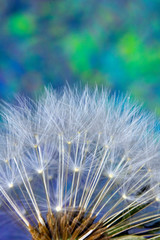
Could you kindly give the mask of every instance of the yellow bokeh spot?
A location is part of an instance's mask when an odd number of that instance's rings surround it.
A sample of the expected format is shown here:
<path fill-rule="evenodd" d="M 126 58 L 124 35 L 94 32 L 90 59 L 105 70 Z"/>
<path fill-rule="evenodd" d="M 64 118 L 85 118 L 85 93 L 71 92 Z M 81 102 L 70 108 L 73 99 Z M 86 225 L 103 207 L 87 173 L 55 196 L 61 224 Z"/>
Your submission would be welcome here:
<path fill-rule="evenodd" d="M 112 173 L 109 173 L 108 175 L 111 180 L 114 176 Z"/>
<path fill-rule="evenodd" d="M 122 197 L 123 199 L 127 199 L 127 198 L 126 194 L 123 194 Z"/>
<path fill-rule="evenodd" d="M 77 167 L 75 167 L 74 170 L 75 172 L 79 172 L 79 168 Z"/>
<path fill-rule="evenodd" d="M 13 188 L 13 183 L 9 183 L 8 186 L 9 188 Z"/>
<path fill-rule="evenodd" d="M 43 170 L 41 169 L 39 169 L 37 170 L 38 174 L 42 174 Z"/>
<path fill-rule="evenodd" d="M 58 212 L 62 210 L 61 206 L 57 206 L 56 209 L 57 213 Z"/>

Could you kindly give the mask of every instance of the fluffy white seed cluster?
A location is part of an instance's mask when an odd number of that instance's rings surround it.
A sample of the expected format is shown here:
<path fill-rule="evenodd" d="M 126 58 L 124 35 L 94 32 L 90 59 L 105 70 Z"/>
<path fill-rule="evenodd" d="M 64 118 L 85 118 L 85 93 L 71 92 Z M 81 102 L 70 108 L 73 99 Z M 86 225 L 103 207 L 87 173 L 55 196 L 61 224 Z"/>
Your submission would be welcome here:
<path fill-rule="evenodd" d="M 131 104 L 128 97 L 112 95 L 106 91 L 100 91 L 96 90 L 92 93 L 86 88 L 81 95 L 77 91 L 65 90 L 60 95 L 52 90 L 46 90 L 44 95 L 35 102 L 29 99 L 19 98 L 16 105 L 3 104 L 2 109 L 3 122 L 0 139 L 0 189 L 1 223 L 5 220 L 6 214 L 5 210 L 11 213 L 11 219 L 21 224 L 31 235 L 24 235 L 26 239 L 43 240 L 54 239 L 70 240 L 97 239 L 108 239 L 117 236 L 121 233 L 137 228 L 135 232 L 137 236 L 142 230 L 137 230 L 140 226 L 159 219 L 160 215 L 158 209 L 160 198 L 160 143 L 153 117 L 141 111 L 141 107 Z M 159 234 L 150 234 L 148 228 L 143 231 L 145 236 L 155 239 Z M 53 229 L 47 218 L 47 214 L 54 219 Z M 92 223 L 85 223 L 86 219 L 92 219 Z M 63 219 L 67 219 L 63 225 L 59 218 Z M 75 219 L 79 219 L 74 226 Z M 14 235 L 10 233 L 12 240 Z M 67 229 L 65 234 L 63 229 Z"/>

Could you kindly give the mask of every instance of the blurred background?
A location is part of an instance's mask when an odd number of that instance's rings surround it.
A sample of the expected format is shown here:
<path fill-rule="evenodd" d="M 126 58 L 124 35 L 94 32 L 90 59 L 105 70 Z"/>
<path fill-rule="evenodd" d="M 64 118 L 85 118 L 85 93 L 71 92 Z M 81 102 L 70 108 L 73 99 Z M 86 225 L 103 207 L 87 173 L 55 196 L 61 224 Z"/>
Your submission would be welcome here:
<path fill-rule="evenodd" d="M 59 89 L 68 84 L 71 86 L 77 85 L 82 87 L 87 84 L 91 87 L 97 86 L 103 86 L 126 93 L 130 93 L 133 98 L 143 103 L 147 109 L 154 111 L 160 116 L 160 0 L 51 0 L 0 0 L 0 99 L 12 101 L 15 94 L 24 94 L 33 97 L 37 94 L 42 91 L 44 86 L 52 85 L 54 89 Z"/>

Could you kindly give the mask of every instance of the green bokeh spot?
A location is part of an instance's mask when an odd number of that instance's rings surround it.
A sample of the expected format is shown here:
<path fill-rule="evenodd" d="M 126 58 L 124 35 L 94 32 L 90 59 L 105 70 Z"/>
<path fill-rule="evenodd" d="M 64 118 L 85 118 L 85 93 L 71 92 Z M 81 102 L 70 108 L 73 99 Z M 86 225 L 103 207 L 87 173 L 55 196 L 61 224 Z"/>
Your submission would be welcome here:
<path fill-rule="evenodd" d="M 27 36 L 33 34 L 33 33 L 35 29 L 35 23 L 33 18 L 34 17 L 28 14 L 16 13 L 9 18 L 7 26 L 8 31 L 12 34 L 18 36 Z"/>
<path fill-rule="evenodd" d="M 141 50 L 142 46 L 140 39 L 136 34 L 132 33 L 128 33 L 124 35 L 121 39 L 119 43 L 120 51 L 123 55 L 130 58 L 135 58 L 133 59 L 139 58 L 140 54 L 141 54 Z"/>
<path fill-rule="evenodd" d="M 125 62 L 126 66 L 126 68 L 131 78 L 132 76 L 134 80 L 135 79 L 141 77 L 145 77 L 147 83 L 157 82 L 157 78 L 153 78 L 153 73 L 156 77 L 160 75 L 160 44 L 156 45 L 147 46 L 140 38 L 136 33 L 128 33 L 123 36 L 118 44 L 118 50 L 122 58 Z"/>
<path fill-rule="evenodd" d="M 82 73 L 84 71 L 91 69 L 91 61 L 93 53 L 95 53 L 97 50 L 97 45 L 96 41 L 92 35 L 88 33 L 84 32 L 85 33 L 77 34 L 71 34 L 65 39 L 64 44 L 65 51 L 67 54 L 69 59 L 70 65 L 73 71 L 78 73 Z"/>

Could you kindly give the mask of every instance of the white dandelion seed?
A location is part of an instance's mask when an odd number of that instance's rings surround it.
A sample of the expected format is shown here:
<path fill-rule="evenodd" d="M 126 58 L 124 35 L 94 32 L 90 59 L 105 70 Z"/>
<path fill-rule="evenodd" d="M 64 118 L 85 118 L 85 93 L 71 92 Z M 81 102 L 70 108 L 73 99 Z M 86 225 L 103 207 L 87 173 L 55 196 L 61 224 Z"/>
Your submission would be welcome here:
<path fill-rule="evenodd" d="M 142 112 L 140 107 L 131 104 L 129 97 L 111 96 L 105 91 L 96 90 L 92 93 L 86 88 L 80 96 L 77 91 L 65 90 L 62 95 L 47 89 L 45 93 L 37 102 L 19 97 L 17 106 L 6 104 L 2 105 L 3 126 L 0 139 L 0 210 L 2 222 L 6 219 L 6 209 L 16 223 L 23 226 L 22 230 L 26 234 L 24 239 L 43 240 L 81 240 L 108 239 L 127 234 L 138 235 L 140 234 L 149 238 L 154 239 L 159 237 L 158 228 L 149 229 L 144 226 L 160 218 L 159 210 L 160 194 L 160 166 L 159 162 L 160 152 L 159 136 L 156 132 L 154 118 L 148 114 Z M 16 236 L 11 232 L 12 239 Z"/>

